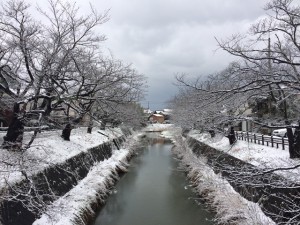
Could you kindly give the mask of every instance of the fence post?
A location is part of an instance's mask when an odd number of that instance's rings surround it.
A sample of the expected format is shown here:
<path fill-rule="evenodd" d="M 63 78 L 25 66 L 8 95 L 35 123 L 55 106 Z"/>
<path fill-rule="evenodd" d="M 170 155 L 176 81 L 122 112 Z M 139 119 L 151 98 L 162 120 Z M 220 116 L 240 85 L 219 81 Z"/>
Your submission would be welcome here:
<path fill-rule="evenodd" d="M 254 134 L 254 142 L 256 145 L 256 134 Z"/>
<path fill-rule="evenodd" d="M 249 143 L 249 134 L 247 130 L 247 137 Z"/>
<path fill-rule="evenodd" d="M 284 143 L 285 145 L 284 141 L 284 137 L 282 137 L 282 150 L 285 150 L 285 146 Z"/>
<path fill-rule="evenodd" d="M 264 145 L 264 135 L 262 135 L 262 145 Z"/>

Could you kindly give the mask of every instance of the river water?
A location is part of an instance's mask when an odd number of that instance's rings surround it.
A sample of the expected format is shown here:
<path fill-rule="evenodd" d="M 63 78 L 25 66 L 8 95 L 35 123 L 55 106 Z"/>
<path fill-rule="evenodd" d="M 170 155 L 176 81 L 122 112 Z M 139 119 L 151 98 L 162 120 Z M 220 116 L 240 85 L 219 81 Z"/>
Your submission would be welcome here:
<path fill-rule="evenodd" d="M 192 192 L 184 173 L 178 170 L 178 163 L 171 153 L 172 144 L 168 140 L 156 137 L 159 135 L 153 133 L 148 135 L 147 142 L 137 157 L 134 157 L 131 161 L 129 172 L 124 175 L 117 184 L 113 193 L 108 199 L 106 204 L 99 213 L 93 225 L 210 225 L 214 224 L 212 221 L 213 215 L 205 210 L 204 206 L 199 203 L 196 195 Z"/>

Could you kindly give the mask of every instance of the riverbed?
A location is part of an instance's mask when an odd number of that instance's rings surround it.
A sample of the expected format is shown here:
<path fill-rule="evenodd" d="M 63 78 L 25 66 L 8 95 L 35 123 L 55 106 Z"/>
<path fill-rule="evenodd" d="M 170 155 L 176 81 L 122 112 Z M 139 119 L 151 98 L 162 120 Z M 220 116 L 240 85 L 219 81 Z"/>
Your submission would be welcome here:
<path fill-rule="evenodd" d="M 145 141 L 143 148 L 138 152 L 138 156 L 134 157 L 131 161 L 131 165 L 128 172 L 123 176 L 114 188 L 104 207 L 100 211 L 93 225 L 188 225 L 210 225 L 215 224 L 213 221 L 213 214 L 208 211 L 191 189 L 184 173 L 178 169 L 178 162 L 173 156 L 171 151 L 173 144 L 167 139 L 161 138 L 158 133 L 149 133 Z"/>

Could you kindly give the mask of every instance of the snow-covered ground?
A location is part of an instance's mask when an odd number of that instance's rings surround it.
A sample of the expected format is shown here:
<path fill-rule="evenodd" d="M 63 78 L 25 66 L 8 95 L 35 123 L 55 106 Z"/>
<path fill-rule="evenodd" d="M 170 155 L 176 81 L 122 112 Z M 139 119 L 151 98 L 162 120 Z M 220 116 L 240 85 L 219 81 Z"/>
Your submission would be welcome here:
<path fill-rule="evenodd" d="M 245 141 L 239 140 L 232 146 L 229 143 L 228 138 L 218 135 L 212 139 L 208 133 L 201 133 L 198 131 L 192 131 L 188 134 L 192 137 L 216 149 L 227 153 L 233 156 L 242 160 L 265 170 L 280 168 L 290 168 L 300 164 L 300 159 L 290 159 L 288 150 L 284 150 L 278 149 L 274 147 L 270 147 L 252 143 L 249 143 Z M 288 179 L 296 182 L 300 180 L 300 168 L 290 170 L 276 171 L 276 173 L 281 175 Z"/>
<path fill-rule="evenodd" d="M 122 133 L 121 129 L 118 128 L 108 129 L 99 133 L 97 129 L 93 130 L 92 134 L 88 134 L 86 128 L 79 128 L 72 130 L 70 140 L 71 141 L 65 141 L 60 137 L 61 133 L 61 130 L 53 131 L 45 131 L 38 134 L 31 147 L 23 153 L 8 151 L 1 148 L 0 155 L 0 189 L 9 184 L 19 181 L 24 178 L 21 171 L 26 171 L 27 175 L 32 175 L 54 164 L 61 163 L 83 151 L 86 151 L 90 148 L 97 146 L 114 138 L 120 137 Z M 24 144 L 28 143 L 33 133 L 25 133 Z M 0 132 L 0 139 L 2 139 L 6 132 Z"/>

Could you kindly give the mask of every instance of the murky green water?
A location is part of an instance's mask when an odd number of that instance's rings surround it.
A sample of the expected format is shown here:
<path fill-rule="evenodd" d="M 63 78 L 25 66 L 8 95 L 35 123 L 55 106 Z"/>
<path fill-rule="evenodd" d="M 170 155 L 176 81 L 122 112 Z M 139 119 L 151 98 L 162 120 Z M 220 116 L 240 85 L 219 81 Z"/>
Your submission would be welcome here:
<path fill-rule="evenodd" d="M 208 225 L 215 224 L 210 220 L 214 217 L 202 207 L 204 206 L 197 204 L 196 200 L 197 196 L 191 191 L 187 181 L 183 172 L 177 170 L 178 163 L 173 157 L 171 152 L 172 144 L 164 141 L 164 139 L 158 138 L 152 140 L 131 162 L 130 171 L 121 178 L 116 187 L 114 193 L 109 198 L 106 204 L 97 217 L 94 225 Z"/>

